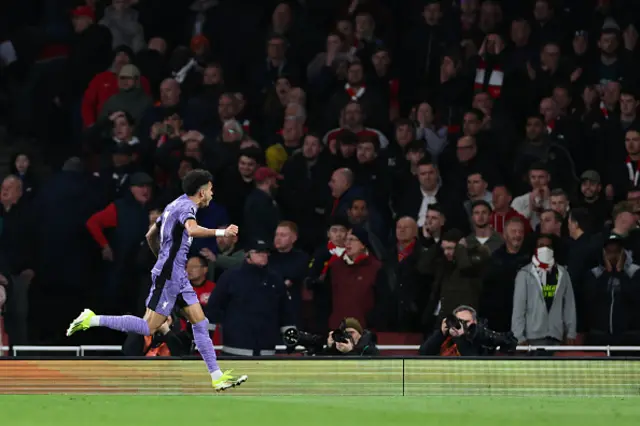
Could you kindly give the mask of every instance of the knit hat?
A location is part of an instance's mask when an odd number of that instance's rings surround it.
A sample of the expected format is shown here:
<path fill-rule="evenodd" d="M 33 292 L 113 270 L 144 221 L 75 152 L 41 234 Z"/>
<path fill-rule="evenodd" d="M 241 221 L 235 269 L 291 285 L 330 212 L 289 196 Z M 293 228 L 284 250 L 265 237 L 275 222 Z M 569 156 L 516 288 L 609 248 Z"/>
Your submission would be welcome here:
<path fill-rule="evenodd" d="M 362 335 L 364 330 L 363 329 L 360 323 L 356 318 L 352 317 L 348 317 L 344 319 L 344 323 L 346 328 L 352 328 Z"/>
<path fill-rule="evenodd" d="M 368 251 L 371 251 L 371 246 L 368 231 L 361 227 L 355 227 L 351 229 L 351 234 L 357 238 L 364 246 Z"/>

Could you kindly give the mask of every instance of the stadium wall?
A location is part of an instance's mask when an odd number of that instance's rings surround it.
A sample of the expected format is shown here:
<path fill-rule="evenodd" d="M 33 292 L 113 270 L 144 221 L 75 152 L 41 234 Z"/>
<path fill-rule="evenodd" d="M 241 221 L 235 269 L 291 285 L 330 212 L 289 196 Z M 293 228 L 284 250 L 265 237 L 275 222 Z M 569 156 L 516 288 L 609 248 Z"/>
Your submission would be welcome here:
<path fill-rule="evenodd" d="M 223 366 L 248 375 L 251 380 L 228 395 L 278 395 L 459 396 L 479 395 L 490 396 L 640 397 L 640 361 L 626 360 L 477 360 L 399 359 L 299 360 L 225 360 Z M 204 395 L 213 393 L 208 376 L 201 361 L 154 360 L 1 360 L 0 365 L 0 394 L 89 394 Z"/>

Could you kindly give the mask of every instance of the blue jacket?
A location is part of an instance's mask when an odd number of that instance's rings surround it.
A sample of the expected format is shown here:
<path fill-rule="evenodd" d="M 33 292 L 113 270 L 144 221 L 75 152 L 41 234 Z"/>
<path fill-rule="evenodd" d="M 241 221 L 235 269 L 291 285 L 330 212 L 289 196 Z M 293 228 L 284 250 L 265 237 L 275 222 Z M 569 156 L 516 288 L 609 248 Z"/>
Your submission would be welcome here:
<path fill-rule="evenodd" d="M 258 352 L 262 350 L 273 350 L 277 344 L 282 344 L 281 333 L 288 328 L 293 327 L 293 319 L 291 301 L 282 277 L 267 267 L 258 267 L 245 262 L 240 267 L 228 270 L 222 274 L 211 295 L 207 307 L 207 317 L 212 324 L 221 324 L 225 351 L 229 348 L 243 349 Z"/>

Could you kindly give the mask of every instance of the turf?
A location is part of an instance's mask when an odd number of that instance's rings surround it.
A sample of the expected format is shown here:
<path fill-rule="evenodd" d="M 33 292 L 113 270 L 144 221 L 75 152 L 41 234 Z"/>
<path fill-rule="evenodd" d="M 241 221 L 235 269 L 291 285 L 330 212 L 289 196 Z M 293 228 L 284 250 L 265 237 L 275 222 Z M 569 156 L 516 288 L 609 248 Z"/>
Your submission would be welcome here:
<path fill-rule="evenodd" d="M 81 396 L 51 395 L 0 396 L 0 422 L 3 426 L 34 425 L 65 426 L 150 425 L 154 426 L 201 425 L 332 425 L 428 425 L 467 424 L 476 426 L 515 425 L 529 426 L 548 425 L 576 426 L 603 425 L 616 426 L 637 425 L 640 417 L 640 406 L 636 398 L 537 398 L 445 397 L 338 397 L 333 396 L 231 397 L 224 395 L 198 396 L 130 396 L 102 395 Z"/>

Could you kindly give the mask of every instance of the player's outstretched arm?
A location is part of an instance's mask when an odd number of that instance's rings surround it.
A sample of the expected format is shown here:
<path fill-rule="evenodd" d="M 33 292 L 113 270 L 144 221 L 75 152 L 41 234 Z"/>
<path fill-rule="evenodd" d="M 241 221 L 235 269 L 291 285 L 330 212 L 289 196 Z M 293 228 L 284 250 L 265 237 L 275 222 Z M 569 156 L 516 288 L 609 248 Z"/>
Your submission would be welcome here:
<path fill-rule="evenodd" d="M 197 224 L 196 220 L 190 219 L 185 222 L 185 229 L 190 237 L 197 238 L 207 238 L 221 236 L 233 236 L 237 235 L 238 231 L 238 227 L 235 225 L 229 225 L 225 230 L 215 229 L 211 229 L 203 227 Z"/>
<path fill-rule="evenodd" d="M 158 226 L 154 223 L 150 228 L 146 235 L 146 239 L 151 250 L 157 258 L 160 247 Z"/>

